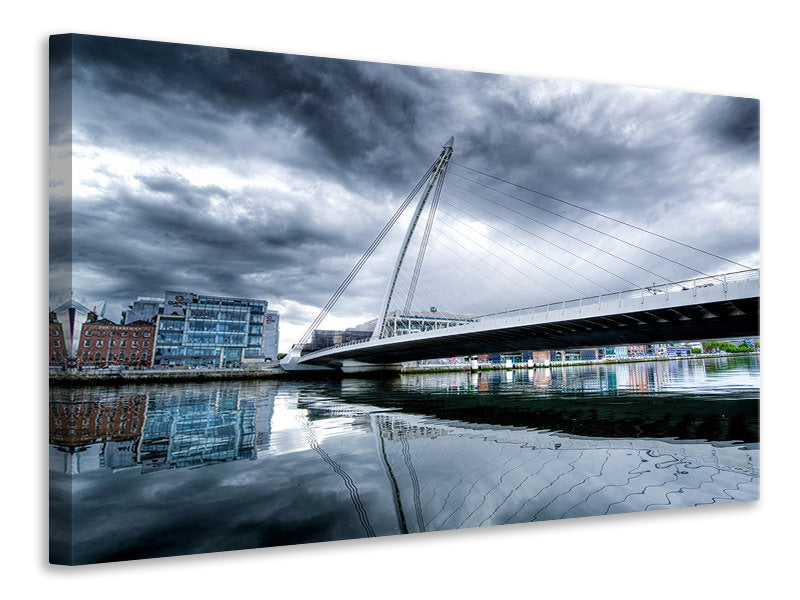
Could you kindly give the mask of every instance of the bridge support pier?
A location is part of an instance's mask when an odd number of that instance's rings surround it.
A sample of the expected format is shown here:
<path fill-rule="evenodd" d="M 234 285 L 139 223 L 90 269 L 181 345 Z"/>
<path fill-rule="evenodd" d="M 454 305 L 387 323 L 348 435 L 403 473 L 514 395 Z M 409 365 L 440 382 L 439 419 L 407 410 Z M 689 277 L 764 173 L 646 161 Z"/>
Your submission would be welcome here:
<path fill-rule="evenodd" d="M 310 371 L 326 371 L 331 372 L 337 370 L 334 368 L 325 366 L 300 363 L 299 360 L 301 356 L 301 345 L 296 345 L 280 362 L 281 368 L 285 371 L 301 371 L 305 372 Z"/>
<path fill-rule="evenodd" d="M 351 359 L 345 359 L 342 363 L 340 369 L 345 374 L 362 374 L 385 373 L 399 373 L 402 369 L 402 363 L 384 364 L 367 363 Z"/>

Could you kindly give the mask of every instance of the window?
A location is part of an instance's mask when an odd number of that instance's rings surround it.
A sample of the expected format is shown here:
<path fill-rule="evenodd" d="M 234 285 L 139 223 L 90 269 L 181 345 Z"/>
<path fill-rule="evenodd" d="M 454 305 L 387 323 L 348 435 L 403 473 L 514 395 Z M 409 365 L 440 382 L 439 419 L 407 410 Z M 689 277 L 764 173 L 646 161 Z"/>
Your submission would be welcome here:
<path fill-rule="evenodd" d="M 120 347 L 123 348 L 126 346 L 126 340 L 121 340 L 120 343 Z"/>
<path fill-rule="evenodd" d="M 145 338 L 149 338 L 151 335 L 152 334 L 148 331 L 149 332 L 144 332 L 144 334 L 143 334 Z"/>
<path fill-rule="evenodd" d="M 53 341 L 54 348 L 55 347 L 59 347 L 61 346 L 60 341 L 61 340 L 57 339 Z"/>
<path fill-rule="evenodd" d="M 53 328 L 55 329 L 51 329 L 51 332 L 50 332 L 52 336 L 57 336 L 58 334 L 57 329 Z"/>
<path fill-rule="evenodd" d="M 86 329 L 85 332 L 85 334 L 87 337 L 92 335 L 92 330 L 90 329 Z"/>
<path fill-rule="evenodd" d="M 139 337 L 139 333 L 137 332 L 133 332 L 133 336 L 134 338 L 138 338 Z"/>
<path fill-rule="evenodd" d="M 109 346 L 112 347 L 115 345 L 115 341 L 114 340 L 110 340 L 109 342 Z"/>
<path fill-rule="evenodd" d="M 132 347 L 134 348 L 138 347 L 138 343 L 137 341 L 133 341 L 132 343 Z"/>
<path fill-rule="evenodd" d="M 84 340 L 84 347 L 90 347 L 90 341 L 88 340 Z"/>
<path fill-rule="evenodd" d="M 97 340 L 96 345 L 96 347 L 103 347 L 103 343 L 102 340 Z"/>
<path fill-rule="evenodd" d="M 143 343 L 143 347 L 145 348 L 149 348 L 150 346 L 149 341 L 144 341 Z"/>
<path fill-rule="evenodd" d="M 81 358 L 82 362 L 87 362 L 88 360 L 88 354 L 85 352 L 83 352 Z"/>
<path fill-rule="evenodd" d="M 128 333 L 129 332 L 125 331 L 121 333 L 122 337 L 128 337 Z"/>

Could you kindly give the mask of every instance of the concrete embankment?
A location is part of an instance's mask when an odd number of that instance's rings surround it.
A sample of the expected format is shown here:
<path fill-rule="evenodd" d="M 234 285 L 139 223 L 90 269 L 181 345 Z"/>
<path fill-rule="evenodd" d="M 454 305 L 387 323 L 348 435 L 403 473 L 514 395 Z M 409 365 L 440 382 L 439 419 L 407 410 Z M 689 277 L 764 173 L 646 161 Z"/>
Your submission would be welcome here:
<path fill-rule="evenodd" d="M 282 377 L 288 374 L 279 367 L 258 370 L 250 369 L 202 369 L 168 370 L 164 369 L 144 370 L 117 370 L 101 369 L 51 373 L 49 379 L 50 385 L 63 386 L 106 385 L 140 383 L 166 383 L 223 380 L 264 379 Z"/>

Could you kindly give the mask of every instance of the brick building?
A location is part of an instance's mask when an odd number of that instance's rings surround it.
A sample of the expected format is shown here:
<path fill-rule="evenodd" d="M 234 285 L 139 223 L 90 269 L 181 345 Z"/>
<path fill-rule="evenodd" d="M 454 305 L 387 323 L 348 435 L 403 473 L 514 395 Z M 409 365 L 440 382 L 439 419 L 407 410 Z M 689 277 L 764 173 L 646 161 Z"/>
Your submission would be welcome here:
<path fill-rule="evenodd" d="M 96 313 L 90 313 L 82 328 L 76 356 L 78 366 L 103 366 L 112 365 L 149 367 L 152 363 L 152 357 L 154 349 L 155 326 L 152 322 L 138 321 L 128 324 L 117 324 L 105 319 L 98 319 Z"/>
<path fill-rule="evenodd" d="M 49 336 L 49 365 L 52 367 L 58 367 L 67 368 L 69 357 L 69 349 L 65 342 L 63 327 L 58 319 L 55 311 L 50 311 L 48 328 Z"/>

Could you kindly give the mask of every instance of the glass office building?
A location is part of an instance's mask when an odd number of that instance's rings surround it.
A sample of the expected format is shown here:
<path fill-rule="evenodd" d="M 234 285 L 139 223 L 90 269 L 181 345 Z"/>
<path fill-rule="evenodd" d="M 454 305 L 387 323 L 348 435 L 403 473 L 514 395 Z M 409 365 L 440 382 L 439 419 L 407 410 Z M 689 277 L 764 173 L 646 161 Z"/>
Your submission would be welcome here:
<path fill-rule="evenodd" d="M 267 304 L 265 300 L 211 296 L 185 292 L 169 292 L 165 294 L 164 311 L 157 318 L 156 346 L 153 361 L 153 365 L 195 367 L 240 367 L 245 359 L 265 359 L 262 348 Z"/>

